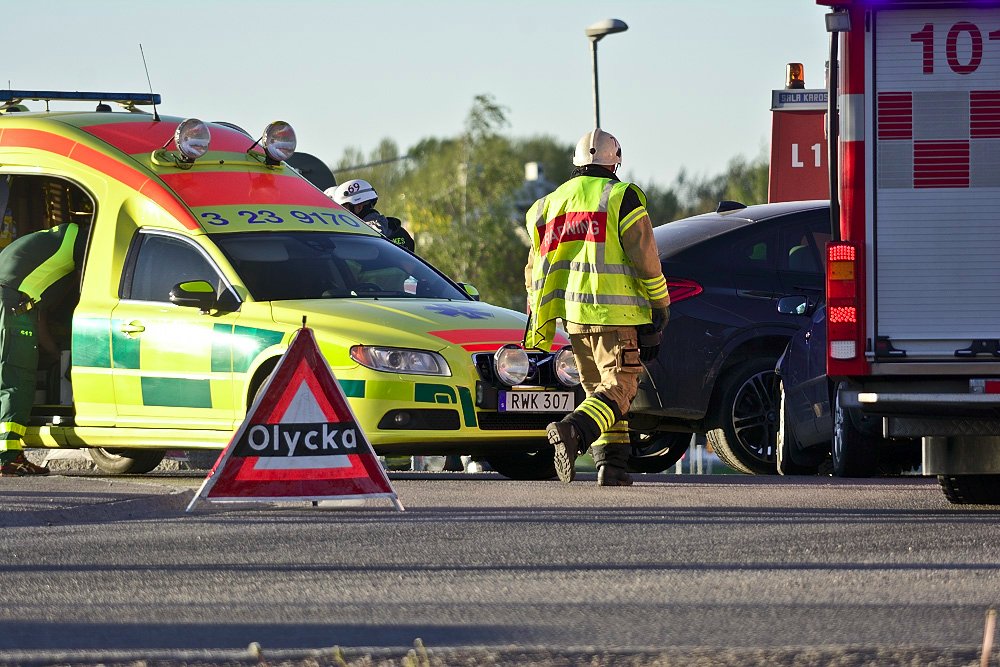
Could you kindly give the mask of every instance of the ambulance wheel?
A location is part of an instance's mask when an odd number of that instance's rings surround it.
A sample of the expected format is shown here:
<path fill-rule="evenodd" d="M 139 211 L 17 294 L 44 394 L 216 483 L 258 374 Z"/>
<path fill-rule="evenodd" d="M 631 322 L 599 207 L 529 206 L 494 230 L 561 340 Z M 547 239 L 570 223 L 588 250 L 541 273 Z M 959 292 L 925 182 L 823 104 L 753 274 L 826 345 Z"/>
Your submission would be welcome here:
<path fill-rule="evenodd" d="M 104 472 L 111 474 L 144 474 L 156 468 L 165 456 L 166 450 L 117 448 L 93 448 L 88 450 L 96 466 Z"/>
<path fill-rule="evenodd" d="M 492 470 L 503 476 L 513 480 L 530 481 L 548 480 L 554 478 L 556 474 L 552 448 L 547 448 L 536 452 L 509 452 L 501 454 L 493 454 L 484 457 Z"/>

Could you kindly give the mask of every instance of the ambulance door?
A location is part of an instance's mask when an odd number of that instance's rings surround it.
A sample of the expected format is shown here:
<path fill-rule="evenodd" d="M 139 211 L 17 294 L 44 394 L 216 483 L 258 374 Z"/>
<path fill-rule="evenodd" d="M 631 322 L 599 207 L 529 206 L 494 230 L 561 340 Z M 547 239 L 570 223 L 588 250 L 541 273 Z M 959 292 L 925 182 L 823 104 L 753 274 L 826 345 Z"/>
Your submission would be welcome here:
<path fill-rule="evenodd" d="M 112 371 L 117 407 L 117 425 L 134 427 L 231 430 L 235 417 L 231 341 L 239 300 L 210 257 L 192 240 L 181 235 L 161 231 L 141 230 L 133 240 L 123 275 L 119 301 L 113 311 L 111 323 L 112 351 Z M 172 304 L 169 299 L 170 290 L 178 283 L 203 279 L 215 287 L 221 307 L 206 313 L 195 307 L 184 307 Z"/>

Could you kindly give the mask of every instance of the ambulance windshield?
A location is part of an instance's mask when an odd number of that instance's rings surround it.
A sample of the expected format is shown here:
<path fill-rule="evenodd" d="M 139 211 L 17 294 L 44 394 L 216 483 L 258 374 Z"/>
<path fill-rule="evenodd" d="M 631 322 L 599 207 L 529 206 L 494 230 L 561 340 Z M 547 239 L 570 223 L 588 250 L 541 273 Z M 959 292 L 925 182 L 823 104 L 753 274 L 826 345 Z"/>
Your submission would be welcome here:
<path fill-rule="evenodd" d="M 468 300 L 466 295 L 419 258 L 382 237 L 329 233 L 305 232 L 273 233 L 255 232 L 217 235 L 213 239 L 239 274 L 255 301 L 275 301 L 324 298 L 408 298 Z"/>

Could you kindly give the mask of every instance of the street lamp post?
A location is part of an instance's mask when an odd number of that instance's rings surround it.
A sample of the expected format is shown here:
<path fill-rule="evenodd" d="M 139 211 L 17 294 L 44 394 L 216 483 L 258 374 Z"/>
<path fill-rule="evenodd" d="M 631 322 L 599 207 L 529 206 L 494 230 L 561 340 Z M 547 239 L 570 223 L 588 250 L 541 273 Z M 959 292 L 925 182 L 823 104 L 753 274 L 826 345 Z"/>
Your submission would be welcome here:
<path fill-rule="evenodd" d="M 591 44 L 593 81 L 595 129 L 600 127 L 598 76 L 597 43 L 606 35 L 625 31 L 629 28 L 626 23 L 618 19 L 606 19 L 597 22 L 587 27 L 585 33 L 590 40 Z"/>

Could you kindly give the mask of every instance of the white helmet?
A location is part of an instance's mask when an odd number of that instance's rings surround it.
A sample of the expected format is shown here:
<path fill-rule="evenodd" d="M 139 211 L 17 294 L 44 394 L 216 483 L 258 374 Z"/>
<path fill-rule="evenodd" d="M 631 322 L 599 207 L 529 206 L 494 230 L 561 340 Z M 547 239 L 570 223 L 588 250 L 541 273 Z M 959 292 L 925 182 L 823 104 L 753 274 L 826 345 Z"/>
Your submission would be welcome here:
<path fill-rule="evenodd" d="M 374 188 L 368 181 L 361 179 L 353 179 L 343 183 L 338 186 L 329 188 L 324 191 L 326 195 L 341 205 L 349 203 L 354 205 L 369 201 L 376 200 L 378 195 Z"/>
<path fill-rule="evenodd" d="M 621 147 L 617 139 L 612 135 L 598 128 L 586 134 L 578 141 L 573 160 L 574 165 L 580 167 L 592 164 L 606 166 L 621 165 Z"/>

